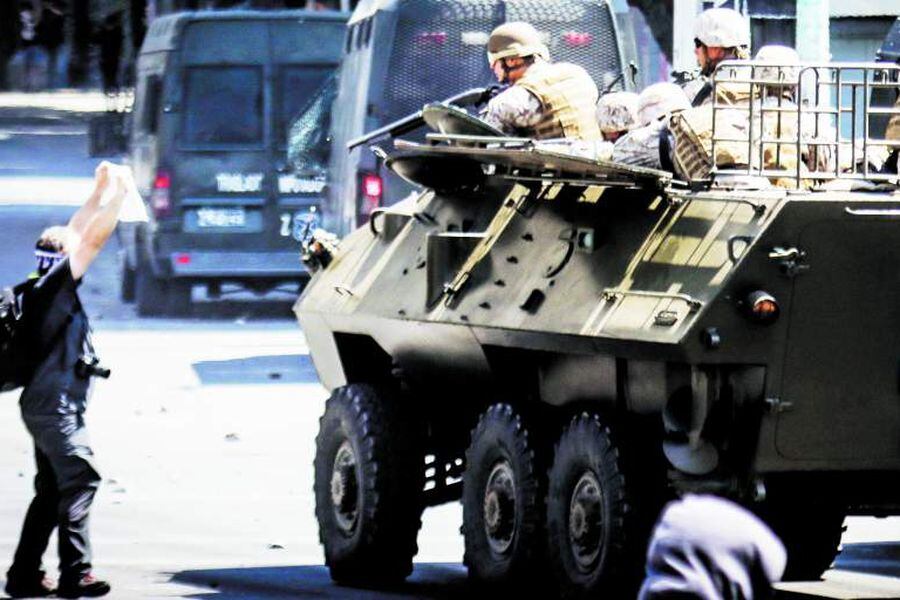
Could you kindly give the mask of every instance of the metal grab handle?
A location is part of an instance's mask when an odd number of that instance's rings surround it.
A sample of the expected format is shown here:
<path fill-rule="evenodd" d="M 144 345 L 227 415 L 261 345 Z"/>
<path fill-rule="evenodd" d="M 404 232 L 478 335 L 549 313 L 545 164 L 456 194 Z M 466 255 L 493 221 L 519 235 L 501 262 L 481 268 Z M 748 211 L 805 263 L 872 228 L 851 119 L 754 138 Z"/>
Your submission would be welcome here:
<path fill-rule="evenodd" d="M 727 252 L 729 260 L 736 265 L 740 258 L 741 257 L 737 255 L 735 247 L 737 242 L 744 242 L 744 252 L 750 245 L 754 239 L 753 237 L 749 236 L 736 235 L 728 238 L 727 243 Z M 740 255 L 743 256 L 743 251 Z"/>
<path fill-rule="evenodd" d="M 369 227 L 372 233 L 375 237 L 379 237 L 380 233 L 375 224 L 376 217 L 377 217 L 388 211 L 384 208 L 377 208 L 371 211 L 369 219 Z"/>
<path fill-rule="evenodd" d="M 900 217 L 900 208 L 886 209 L 856 209 L 848 207 L 845 207 L 845 213 L 853 216 L 870 217 Z"/>

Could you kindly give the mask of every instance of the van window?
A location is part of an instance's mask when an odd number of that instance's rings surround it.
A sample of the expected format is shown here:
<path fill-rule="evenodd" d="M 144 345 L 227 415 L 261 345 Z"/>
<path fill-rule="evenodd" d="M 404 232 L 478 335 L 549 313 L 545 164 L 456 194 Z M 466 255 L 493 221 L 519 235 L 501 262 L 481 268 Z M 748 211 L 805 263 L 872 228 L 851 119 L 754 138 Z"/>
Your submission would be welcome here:
<path fill-rule="evenodd" d="M 187 69 L 186 82 L 186 98 L 184 110 L 184 141 L 189 145 L 240 145 L 261 144 L 263 137 L 263 103 L 262 72 L 260 67 L 229 67 L 195 67 Z"/>
<path fill-rule="evenodd" d="M 279 112 L 276 128 L 276 138 L 279 142 L 279 148 L 285 148 L 288 130 L 292 122 L 299 117 L 300 113 L 308 109 L 316 98 L 325 83 L 331 79 L 337 65 L 290 65 L 279 68 L 278 83 Z"/>
<path fill-rule="evenodd" d="M 337 94 L 337 73 L 332 73 L 312 96 L 307 98 L 306 103 L 298 112 L 292 123 L 289 124 L 290 130 L 288 137 L 288 161 L 298 173 L 309 175 L 325 175 L 331 147 L 329 136 L 332 106 Z"/>

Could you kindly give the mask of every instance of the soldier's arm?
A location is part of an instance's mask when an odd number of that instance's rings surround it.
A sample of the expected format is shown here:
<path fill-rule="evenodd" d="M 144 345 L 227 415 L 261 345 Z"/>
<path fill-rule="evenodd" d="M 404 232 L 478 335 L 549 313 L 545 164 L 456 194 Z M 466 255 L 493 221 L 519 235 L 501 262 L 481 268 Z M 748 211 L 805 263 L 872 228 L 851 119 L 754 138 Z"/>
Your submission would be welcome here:
<path fill-rule="evenodd" d="M 482 118 L 490 125 L 507 133 L 513 133 L 517 130 L 532 127 L 541 121 L 542 113 L 542 107 L 540 101 L 532 94 L 524 88 L 513 86 L 497 96 L 490 101 L 486 111 Z"/>
<path fill-rule="evenodd" d="M 73 278 L 77 280 L 82 277 L 107 241 L 116 227 L 127 188 L 125 177 L 131 175 L 124 172 L 118 172 L 112 175 L 111 185 L 115 185 L 114 192 L 109 200 L 104 206 L 96 206 L 91 215 L 87 219 L 80 234 L 73 231 L 73 237 L 69 251 L 70 263 Z"/>

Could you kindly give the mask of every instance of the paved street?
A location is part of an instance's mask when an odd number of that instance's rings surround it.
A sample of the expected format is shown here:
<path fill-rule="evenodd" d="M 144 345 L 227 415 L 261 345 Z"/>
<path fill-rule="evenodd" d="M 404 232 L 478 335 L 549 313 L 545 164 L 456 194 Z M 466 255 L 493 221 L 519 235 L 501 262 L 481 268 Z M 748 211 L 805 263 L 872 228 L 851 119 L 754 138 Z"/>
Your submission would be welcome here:
<path fill-rule="evenodd" d="M 87 417 L 104 479 L 92 516 L 97 572 L 113 581 L 113 598 L 281 599 L 286 598 L 451 598 L 472 596 L 461 564 L 460 509 L 457 503 L 426 511 L 415 575 L 404 587 L 391 592 L 364 592 L 333 586 L 324 567 L 313 513 L 312 468 L 315 435 L 326 394 L 318 382 L 301 332 L 290 314 L 291 297 L 257 300 L 248 296 L 221 302 L 200 301 L 190 320 L 142 319 L 117 300 L 116 245 L 113 240 L 85 280 L 81 293 L 95 326 L 97 351 L 113 372 L 111 380 L 98 382 Z M 52 105 L 43 114 L 54 118 L 32 121 L 4 116 L 0 102 L 0 284 L 14 283 L 32 269 L 32 241 L 44 226 L 65 221 L 85 192 L 96 161 L 87 157 L 83 120 L 62 118 Z M 825 582 L 784 586 L 794 592 L 783 597 L 900 598 L 900 519 L 850 518 L 839 569 L 829 572 Z M 0 569 L 6 570 L 31 493 L 32 453 L 13 394 L 0 395 L 0 533 Z M 56 566 L 52 546 L 46 566 Z"/>

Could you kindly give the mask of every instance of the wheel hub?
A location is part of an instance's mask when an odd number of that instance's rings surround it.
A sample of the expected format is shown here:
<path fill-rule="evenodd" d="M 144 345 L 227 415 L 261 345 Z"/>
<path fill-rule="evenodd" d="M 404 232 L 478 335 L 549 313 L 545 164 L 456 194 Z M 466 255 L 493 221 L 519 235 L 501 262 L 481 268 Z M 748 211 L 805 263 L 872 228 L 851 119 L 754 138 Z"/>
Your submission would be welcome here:
<path fill-rule="evenodd" d="M 344 441 L 337 451 L 334 460 L 330 485 L 331 497 L 335 518 L 339 527 L 347 533 L 351 533 L 354 529 L 357 521 L 359 496 L 356 474 L 356 458 L 349 441 Z"/>
<path fill-rule="evenodd" d="M 574 488 L 570 502 L 569 519 L 569 535 L 574 557 L 580 569 L 587 571 L 592 569 L 600 555 L 602 548 L 602 539 L 604 526 L 602 516 L 602 504 L 603 500 L 601 488 L 598 480 L 592 472 L 586 472 L 580 479 Z"/>
<path fill-rule="evenodd" d="M 511 465 L 505 460 L 501 460 L 493 468 L 488 478 L 485 488 L 484 507 L 484 518 L 485 530 L 489 544 L 493 551 L 500 554 L 506 553 L 512 544 L 516 518 L 515 509 L 516 503 L 515 480 Z"/>

